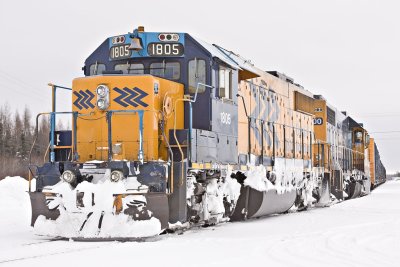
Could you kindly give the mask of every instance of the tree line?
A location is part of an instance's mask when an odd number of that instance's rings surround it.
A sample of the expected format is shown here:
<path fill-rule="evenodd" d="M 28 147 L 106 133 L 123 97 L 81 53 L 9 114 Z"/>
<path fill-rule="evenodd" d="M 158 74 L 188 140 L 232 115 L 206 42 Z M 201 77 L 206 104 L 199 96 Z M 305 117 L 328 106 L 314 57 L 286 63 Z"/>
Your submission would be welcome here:
<path fill-rule="evenodd" d="M 32 114 L 27 106 L 21 113 L 19 111 L 11 112 L 10 106 L 7 104 L 3 104 L 0 108 L 0 180 L 7 176 L 21 176 L 27 178 L 28 174 L 29 156 L 32 149 L 31 158 L 31 164 L 42 165 L 46 158 L 49 141 L 50 122 L 48 116 L 42 116 L 37 131 L 38 135 L 34 147 L 31 147 L 36 136 L 36 130 L 33 121 L 37 118 L 32 118 Z"/>

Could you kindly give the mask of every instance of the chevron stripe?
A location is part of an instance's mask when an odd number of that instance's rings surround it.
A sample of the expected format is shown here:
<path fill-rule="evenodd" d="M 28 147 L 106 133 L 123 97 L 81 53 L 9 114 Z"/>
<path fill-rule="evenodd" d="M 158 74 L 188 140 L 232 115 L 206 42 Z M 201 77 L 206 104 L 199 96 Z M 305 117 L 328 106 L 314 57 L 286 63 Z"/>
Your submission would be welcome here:
<path fill-rule="evenodd" d="M 125 87 L 123 90 L 129 94 L 131 94 L 123 100 L 125 101 L 125 102 L 130 105 L 134 107 L 136 107 L 139 105 L 133 101 L 135 101 L 134 98 L 136 98 L 138 95 L 139 94 L 134 91 L 130 89 Z"/>
<path fill-rule="evenodd" d="M 91 108 L 94 108 L 95 106 L 92 102 L 92 101 L 95 96 L 90 90 L 86 89 L 85 91 L 81 90 L 78 92 L 79 91 L 74 91 L 73 93 L 77 98 L 73 103 L 79 110 Z"/>
<path fill-rule="evenodd" d="M 135 102 L 144 107 L 146 107 L 149 105 L 147 104 L 142 101 L 141 100 L 148 95 L 147 93 L 136 87 L 133 89 L 141 95 L 139 96 L 135 99 Z"/>
<path fill-rule="evenodd" d="M 87 99 L 88 101 L 89 95 L 84 92 L 85 91 L 80 90 L 79 92 L 83 97 L 84 98 L 80 101 L 80 105 L 86 109 L 90 108 L 89 107 L 86 103 Z"/>
<path fill-rule="evenodd" d="M 82 100 L 82 97 L 79 93 L 75 92 L 73 92 L 74 95 L 78 97 L 77 98 L 74 102 L 73 104 L 80 110 L 82 110 L 82 106 L 78 103 Z"/>
<path fill-rule="evenodd" d="M 115 87 L 113 90 L 121 95 L 117 96 L 114 100 L 114 101 L 124 107 L 133 106 L 131 107 L 136 107 L 141 106 L 146 107 L 149 105 L 143 101 L 141 100 L 148 95 L 147 93 L 140 89 L 136 87 L 132 89 L 125 87 L 122 89 Z"/>
<path fill-rule="evenodd" d="M 91 91 L 87 89 L 85 92 L 89 95 L 89 98 L 86 103 L 88 104 L 86 105 L 90 105 L 88 106 L 92 108 L 96 107 L 92 104 L 91 100 L 92 101 L 95 96 Z"/>
<path fill-rule="evenodd" d="M 124 97 L 125 99 L 128 95 L 128 94 L 124 92 L 124 91 L 120 89 L 115 87 L 113 90 L 119 93 L 121 95 L 119 96 L 118 97 L 114 99 L 114 101 L 124 107 L 128 107 L 128 103 L 127 105 L 124 101 Z"/>

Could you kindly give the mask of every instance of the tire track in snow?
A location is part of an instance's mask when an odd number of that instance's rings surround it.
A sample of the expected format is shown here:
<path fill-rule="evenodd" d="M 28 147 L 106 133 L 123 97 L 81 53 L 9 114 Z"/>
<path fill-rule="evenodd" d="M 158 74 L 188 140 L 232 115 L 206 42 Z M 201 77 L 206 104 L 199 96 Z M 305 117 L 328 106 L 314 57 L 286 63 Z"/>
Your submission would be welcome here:
<path fill-rule="evenodd" d="M 360 223 L 333 227 L 329 225 L 327 231 L 320 230 L 304 233 L 295 233 L 291 235 L 285 235 L 273 238 L 274 246 L 264 250 L 264 251 L 275 263 L 284 266 L 308 266 L 311 262 L 316 265 L 325 264 L 327 257 L 334 260 L 330 263 L 340 264 L 344 266 L 361 266 L 360 262 L 364 262 L 365 260 L 354 259 L 354 252 L 362 252 L 367 249 L 362 245 L 365 241 L 361 240 L 353 233 L 360 228 L 370 227 L 368 228 L 378 228 L 382 225 L 393 222 L 389 221 L 379 221 L 377 222 Z M 371 266 L 381 266 L 384 261 L 381 256 L 365 253 L 366 262 L 371 262 Z M 379 234 L 375 239 L 380 239 Z M 377 251 L 378 254 L 383 251 Z M 379 261 L 375 261 L 378 257 Z"/>
<path fill-rule="evenodd" d="M 56 255 L 67 254 L 83 251 L 87 250 L 98 249 L 106 246 L 112 244 L 110 243 L 101 243 L 101 245 L 100 246 L 98 242 L 96 245 L 90 246 L 78 247 L 78 249 L 75 245 L 73 249 L 66 249 L 64 245 L 56 249 L 57 251 L 50 252 L 48 253 L 29 255 L 21 257 L 10 258 L 8 259 L 0 260 L 0 264 L 2 264 L 20 261 L 29 260 L 31 259 L 47 257 Z M 62 241 L 50 241 L 46 242 L 40 242 L 36 243 L 26 244 L 24 245 L 33 246 L 40 246 L 45 244 L 46 245 L 51 242 L 56 242 L 60 244 L 67 243 L 74 243 L 76 242 Z M 49 249 L 49 247 L 45 247 L 45 249 Z M 32 250 L 28 251 L 32 253 Z M 60 250 L 64 250 L 63 251 L 59 251 Z"/>

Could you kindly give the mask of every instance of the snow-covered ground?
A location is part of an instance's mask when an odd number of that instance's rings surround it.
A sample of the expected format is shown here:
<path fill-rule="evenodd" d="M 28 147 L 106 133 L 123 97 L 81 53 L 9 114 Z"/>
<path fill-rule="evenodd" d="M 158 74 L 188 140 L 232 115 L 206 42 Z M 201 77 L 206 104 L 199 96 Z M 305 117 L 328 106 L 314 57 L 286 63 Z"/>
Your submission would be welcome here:
<path fill-rule="evenodd" d="M 318 208 L 304 212 L 287 214 L 251 220 L 246 222 L 230 223 L 208 228 L 191 230 L 180 235 L 176 234 L 161 236 L 152 242 L 105 242 L 89 243 L 66 241 L 50 241 L 35 235 L 30 227 L 30 205 L 27 190 L 27 182 L 20 178 L 8 178 L 0 181 L 0 266 L 36 266 L 53 265 L 58 266 L 141 266 L 258 266 L 400 266 L 400 181 L 390 181 L 376 189 L 369 196 L 337 204 L 329 208 Z"/>

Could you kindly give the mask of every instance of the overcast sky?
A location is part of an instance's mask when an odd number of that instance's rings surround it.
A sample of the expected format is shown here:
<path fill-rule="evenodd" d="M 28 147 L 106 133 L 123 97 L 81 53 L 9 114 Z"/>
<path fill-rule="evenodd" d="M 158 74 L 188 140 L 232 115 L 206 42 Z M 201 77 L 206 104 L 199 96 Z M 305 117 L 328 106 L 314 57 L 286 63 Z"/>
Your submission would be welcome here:
<path fill-rule="evenodd" d="M 156 0 L 150 1 L 120 0 L 108 1 L 92 0 L 88 1 L 0 0 L 0 104 L 8 102 L 13 110 L 29 106 L 33 113 L 51 110 L 50 91 L 46 83 L 51 82 L 69 87 L 73 78 L 82 76 L 81 68 L 87 56 L 108 37 L 132 31 L 137 25 L 143 25 L 147 31 L 168 31 L 187 32 L 211 43 L 216 43 L 249 59 L 257 66 L 266 70 L 277 70 L 286 74 L 315 94 L 321 94 L 340 110 L 346 110 L 371 132 L 400 131 L 400 89 L 398 84 L 400 67 L 400 2 L 380 0 L 323 0 L 230 1 L 204 0 L 198 1 Z M 375 137 L 384 163 L 389 171 L 400 170 L 399 154 L 400 144 L 400 133 L 376 133 Z M 66 104 L 66 109 L 70 108 L 70 95 L 64 94 L 65 101 L 59 101 L 60 107 Z"/>

